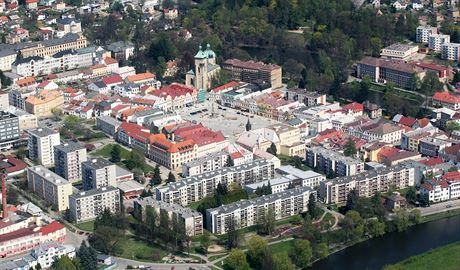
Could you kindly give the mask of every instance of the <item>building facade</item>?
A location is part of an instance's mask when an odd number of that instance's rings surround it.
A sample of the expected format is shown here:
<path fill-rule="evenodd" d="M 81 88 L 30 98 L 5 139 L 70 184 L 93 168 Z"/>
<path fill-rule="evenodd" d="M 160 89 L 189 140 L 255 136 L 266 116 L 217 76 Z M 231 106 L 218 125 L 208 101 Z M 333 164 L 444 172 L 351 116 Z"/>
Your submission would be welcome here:
<path fill-rule="evenodd" d="M 121 207 L 120 194 L 120 190 L 115 187 L 109 186 L 71 194 L 69 197 L 69 209 L 71 218 L 74 222 L 78 223 L 90 221 L 96 219 L 104 210 L 108 209 L 111 213 L 115 214 L 119 213 Z"/>
<path fill-rule="evenodd" d="M 312 147 L 307 149 L 306 159 L 307 165 L 312 168 L 316 168 L 327 175 L 333 175 L 337 177 L 354 175 L 360 173 L 364 171 L 364 163 L 360 160 L 345 156 L 332 150 L 330 150 L 320 147 Z"/>
<path fill-rule="evenodd" d="M 4 111 L 0 111 L 0 149 L 3 150 L 12 148 L 12 143 L 18 140 L 20 135 L 19 118 L 15 115 L 11 113 Z"/>
<path fill-rule="evenodd" d="M 236 59 L 228 59 L 223 63 L 222 68 L 227 71 L 231 72 L 231 76 L 233 80 L 251 83 L 256 82 L 264 82 L 269 83 L 273 89 L 280 88 L 282 85 L 282 71 L 281 67 L 275 64 L 266 64 L 261 62 L 247 61 L 243 61 Z"/>
<path fill-rule="evenodd" d="M 45 166 L 50 166 L 54 165 L 54 146 L 59 145 L 60 143 L 60 137 L 59 133 L 48 128 L 45 127 L 41 128 L 33 129 L 28 131 L 29 136 L 28 138 L 28 142 L 29 158 L 32 160 L 36 160 Z"/>
<path fill-rule="evenodd" d="M 82 173 L 83 187 L 85 190 L 96 189 L 104 187 L 112 186 L 116 186 L 116 165 L 105 159 L 101 158 L 95 158 L 82 163 Z"/>
<path fill-rule="evenodd" d="M 87 153 L 85 147 L 77 143 L 71 141 L 71 142 L 66 143 L 54 146 L 54 151 L 55 173 L 71 182 L 78 181 L 82 179 L 82 172 L 81 163 L 87 161 Z"/>

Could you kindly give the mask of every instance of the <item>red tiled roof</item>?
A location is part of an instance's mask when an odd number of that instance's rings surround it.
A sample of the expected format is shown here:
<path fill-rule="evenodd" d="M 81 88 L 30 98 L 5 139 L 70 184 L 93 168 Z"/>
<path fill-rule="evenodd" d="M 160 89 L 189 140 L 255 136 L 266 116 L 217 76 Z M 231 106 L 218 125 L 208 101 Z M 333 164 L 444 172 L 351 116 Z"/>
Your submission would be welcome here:
<path fill-rule="evenodd" d="M 102 79 L 102 80 L 106 85 L 115 84 L 120 84 L 124 81 L 123 80 L 120 75 L 116 74 L 116 75 L 107 76 Z"/>
<path fill-rule="evenodd" d="M 117 60 L 111 57 L 107 57 L 103 59 L 105 60 L 104 61 L 106 65 L 115 64 L 119 63 L 118 62 Z"/>
<path fill-rule="evenodd" d="M 217 87 L 213 89 L 212 90 L 212 91 L 217 92 L 218 92 L 229 89 L 239 86 L 239 83 L 235 81 L 231 81 L 231 82 L 225 84 Z"/>
<path fill-rule="evenodd" d="M 418 120 L 419 124 L 419 126 L 423 128 L 423 127 L 427 126 L 430 122 L 430 119 L 426 118 L 423 118 Z"/>
<path fill-rule="evenodd" d="M 1 235 L 0 236 L 0 243 L 1 243 L 15 239 L 22 238 L 27 236 L 37 234 L 37 236 L 39 232 L 34 230 L 35 227 L 27 227 L 29 228 L 24 228 L 20 229 Z"/>
<path fill-rule="evenodd" d="M 153 134 L 149 134 L 151 133 L 141 126 L 133 123 L 124 122 L 120 125 L 119 129 L 124 131 L 129 137 L 145 142 L 149 142 L 149 140 Z"/>
<path fill-rule="evenodd" d="M 445 147 L 442 151 L 447 154 L 450 155 L 455 155 L 459 153 L 460 149 L 460 144 L 455 144 L 457 145 L 448 146 L 450 147 Z"/>
<path fill-rule="evenodd" d="M 9 155 L 7 156 L 0 156 L 0 159 L 6 160 L 6 163 L 2 164 L 0 164 L 0 169 L 5 169 L 6 173 L 12 173 L 23 170 L 28 167 L 26 163 L 21 160 L 20 160 L 13 156 Z"/>
<path fill-rule="evenodd" d="M 426 159 L 418 162 L 428 166 L 432 166 L 444 163 L 443 159 L 439 157 L 434 157 Z"/>
<path fill-rule="evenodd" d="M 410 117 L 402 116 L 399 122 L 399 124 L 405 125 L 406 126 L 411 127 L 415 124 L 417 120 L 414 118 Z"/>
<path fill-rule="evenodd" d="M 193 125 L 184 126 L 179 128 L 174 131 L 174 134 L 186 140 L 192 140 L 199 145 L 204 145 L 212 143 L 221 142 L 226 140 L 221 131 L 217 132 L 211 130 L 201 124 Z"/>
<path fill-rule="evenodd" d="M 48 234 L 53 233 L 64 228 L 66 228 L 62 224 L 56 221 L 54 221 L 49 224 L 42 227 L 40 231 L 41 231 L 43 235 L 47 235 Z"/>
<path fill-rule="evenodd" d="M 363 104 L 355 102 L 348 104 L 342 106 L 343 109 L 354 112 L 360 112 L 364 111 L 364 107 Z"/>
<path fill-rule="evenodd" d="M 164 97 L 165 99 L 168 95 L 169 96 L 174 99 L 177 97 L 186 95 L 188 92 L 188 94 L 192 94 L 193 93 L 195 89 L 191 87 L 186 86 L 182 84 L 176 83 L 172 83 L 172 84 L 165 86 L 160 89 L 153 91 L 152 94 L 159 97 Z"/>
<path fill-rule="evenodd" d="M 241 158 L 244 156 L 239 152 L 233 152 L 235 153 L 231 153 L 230 155 L 232 159 L 236 159 Z"/>
<path fill-rule="evenodd" d="M 377 155 L 381 158 L 387 158 L 391 156 L 396 155 L 400 150 L 396 148 L 388 146 L 384 146 Z"/>
<path fill-rule="evenodd" d="M 448 172 L 444 174 L 444 175 L 440 178 L 449 182 L 455 182 L 460 180 L 460 172 L 458 171 L 454 171 L 452 172 Z"/>
<path fill-rule="evenodd" d="M 144 73 L 141 73 L 133 75 L 128 76 L 127 79 L 130 82 L 144 81 L 145 80 L 155 79 L 155 74 L 148 72 Z"/>
<path fill-rule="evenodd" d="M 449 93 L 448 91 L 443 91 L 445 92 L 436 92 L 433 96 L 433 100 L 437 100 L 438 101 L 452 104 L 456 104 L 460 103 L 460 98 L 454 95 Z"/>

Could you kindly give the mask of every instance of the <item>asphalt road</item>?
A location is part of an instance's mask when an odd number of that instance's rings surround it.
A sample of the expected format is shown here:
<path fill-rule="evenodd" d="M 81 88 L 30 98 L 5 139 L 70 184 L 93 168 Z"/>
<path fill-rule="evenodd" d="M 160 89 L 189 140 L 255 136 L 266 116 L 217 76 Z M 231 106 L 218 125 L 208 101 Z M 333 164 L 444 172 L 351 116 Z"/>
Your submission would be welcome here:
<path fill-rule="evenodd" d="M 453 200 L 439 203 L 433 204 L 428 207 L 423 208 L 419 208 L 421 211 L 422 216 L 430 215 L 432 214 L 445 212 L 450 210 L 459 209 L 460 209 L 460 201 L 458 198 L 457 200 Z"/>

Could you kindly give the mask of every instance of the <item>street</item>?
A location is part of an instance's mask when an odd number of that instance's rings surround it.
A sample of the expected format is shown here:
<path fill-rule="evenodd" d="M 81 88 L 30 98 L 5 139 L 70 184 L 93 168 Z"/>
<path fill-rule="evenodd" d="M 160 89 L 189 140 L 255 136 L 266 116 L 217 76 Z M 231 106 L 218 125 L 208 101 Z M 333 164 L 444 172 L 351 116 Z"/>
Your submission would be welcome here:
<path fill-rule="evenodd" d="M 459 209 L 460 209 L 460 200 L 450 200 L 452 201 L 447 201 L 439 203 L 433 204 L 428 207 L 422 208 L 424 207 L 419 208 L 421 211 L 422 216 L 425 216 L 438 213 L 446 212 L 450 210 Z"/>

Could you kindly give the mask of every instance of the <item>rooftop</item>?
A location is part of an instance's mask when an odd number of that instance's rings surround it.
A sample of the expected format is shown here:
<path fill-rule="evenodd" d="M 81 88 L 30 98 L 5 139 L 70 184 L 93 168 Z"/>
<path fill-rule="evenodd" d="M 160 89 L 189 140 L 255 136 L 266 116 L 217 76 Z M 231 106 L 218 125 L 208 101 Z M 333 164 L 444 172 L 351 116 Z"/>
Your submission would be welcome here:
<path fill-rule="evenodd" d="M 28 130 L 28 133 L 38 137 L 45 137 L 54 134 L 58 134 L 58 132 L 53 130 L 46 127 L 42 127 L 40 128 L 39 128 Z"/>
<path fill-rule="evenodd" d="M 32 171 L 48 181 L 58 186 L 65 185 L 71 183 L 67 181 L 67 180 L 51 171 L 43 166 L 41 165 L 37 165 L 37 166 L 27 168 L 29 169 L 27 170 Z"/>
<path fill-rule="evenodd" d="M 85 149 L 85 146 L 81 145 L 78 143 L 71 141 L 58 145 L 54 146 L 54 148 L 58 150 L 63 152 L 68 153 L 80 150 Z"/>
<path fill-rule="evenodd" d="M 117 191 L 118 189 L 117 187 L 109 186 L 105 187 L 103 187 L 80 192 L 71 194 L 69 197 L 71 198 L 78 199 L 97 195 L 110 192 Z"/>
<path fill-rule="evenodd" d="M 106 159 L 98 157 L 84 162 L 83 161 L 82 166 L 86 166 L 96 170 L 104 168 L 108 166 L 114 166 L 116 165 Z"/>

